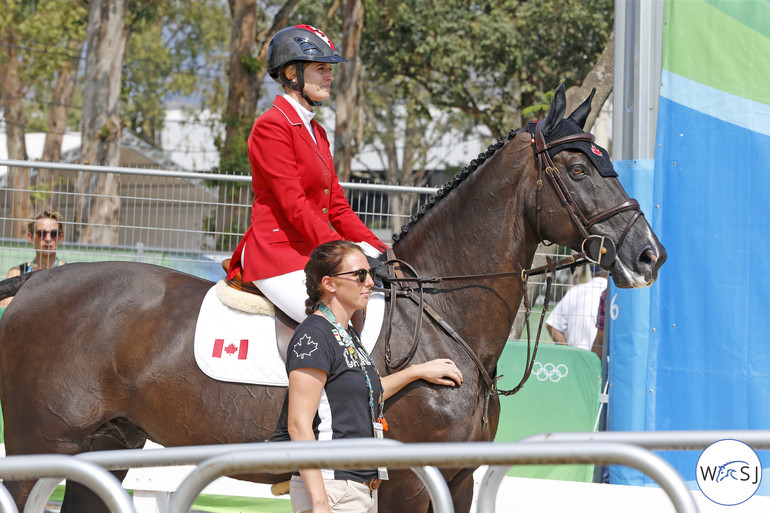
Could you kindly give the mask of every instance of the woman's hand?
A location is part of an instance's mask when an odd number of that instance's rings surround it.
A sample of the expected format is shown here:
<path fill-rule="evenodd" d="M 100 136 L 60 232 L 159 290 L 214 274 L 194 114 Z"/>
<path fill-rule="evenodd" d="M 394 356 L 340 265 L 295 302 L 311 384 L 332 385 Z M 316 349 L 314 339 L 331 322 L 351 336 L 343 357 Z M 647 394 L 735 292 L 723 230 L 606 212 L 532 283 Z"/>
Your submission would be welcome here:
<path fill-rule="evenodd" d="M 382 377 L 384 399 L 386 400 L 395 394 L 408 384 L 416 380 L 423 379 L 431 383 L 453 387 L 458 386 L 462 383 L 463 379 L 461 371 L 457 367 L 451 359 L 437 359 L 423 363 L 410 366 L 403 370 Z"/>
<path fill-rule="evenodd" d="M 448 359 L 436 359 L 420 364 L 413 365 L 418 371 L 421 378 L 431 383 L 449 386 L 458 386 L 462 384 L 463 378 L 462 373 L 452 360 Z"/>

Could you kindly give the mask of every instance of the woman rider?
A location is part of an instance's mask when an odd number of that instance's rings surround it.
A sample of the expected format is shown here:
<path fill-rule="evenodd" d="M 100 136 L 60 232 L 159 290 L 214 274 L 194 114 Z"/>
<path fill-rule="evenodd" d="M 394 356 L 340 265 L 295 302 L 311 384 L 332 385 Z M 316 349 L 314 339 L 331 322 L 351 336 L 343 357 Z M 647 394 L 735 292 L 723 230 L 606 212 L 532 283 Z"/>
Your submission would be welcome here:
<path fill-rule="evenodd" d="M 305 318 L 304 305 L 305 291 L 303 269 L 313 249 L 321 243 L 343 239 L 362 244 L 370 257 L 388 249 L 365 225 L 351 209 L 336 176 L 326 131 L 313 120 L 315 107 L 329 98 L 333 63 L 346 62 L 323 32 L 309 25 L 296 25 L 277 32 L 271 42 L 268 51 L 268 74 L 283 86 L 284 93 L 276 97 L 271 108 L 256 120 L 248 140 L 248 154 L 252 169 L 252 182 L 255 198 L 252 208 L 251 225 L 233 254 L 228 274 L 230 280 L 241 271 L 244 282 L 253 282 L 259 290 L 279 308 L 298 322 Z"/>

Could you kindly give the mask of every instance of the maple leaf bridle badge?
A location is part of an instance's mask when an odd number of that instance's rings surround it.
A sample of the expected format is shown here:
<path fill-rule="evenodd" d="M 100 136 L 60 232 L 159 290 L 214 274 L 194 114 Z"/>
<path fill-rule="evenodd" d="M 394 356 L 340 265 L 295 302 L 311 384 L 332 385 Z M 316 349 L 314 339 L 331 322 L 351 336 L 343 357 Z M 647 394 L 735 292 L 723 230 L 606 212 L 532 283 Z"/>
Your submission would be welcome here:
<path fill-rule="evenodd" d="M 307 356 L 309 357 L 317 348 L 317 343 L 313 341 L 309 335 L 305 334 L 300 339 L 293 347 L 293 351 L 296 356 L 302 359 Z"/>

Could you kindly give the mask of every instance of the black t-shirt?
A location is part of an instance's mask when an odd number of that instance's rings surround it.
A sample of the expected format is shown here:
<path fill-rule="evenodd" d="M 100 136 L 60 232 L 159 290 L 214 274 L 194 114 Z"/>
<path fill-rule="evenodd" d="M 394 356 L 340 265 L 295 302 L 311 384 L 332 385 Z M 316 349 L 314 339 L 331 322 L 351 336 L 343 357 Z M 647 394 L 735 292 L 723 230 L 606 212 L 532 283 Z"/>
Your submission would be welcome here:
<path fill-rule="evenodd" d="M 313 424 L 313 429 L 317 440 L 361 438 L 370 438 L 374 437 L 367 382 L 359 364 L 346 348 L 343 339 L 335 337 L 333 325 L 326 319 L 317 315 L 310 315 L 295 331 L 289 346 L 287 358 L 287 372 L 301 368 L 312 368 L 324 371 L 328 375 Z M 361 346 L 357 336 L 353 336 L 354 343 L 365 365 L 373 390 L 375 417 L 379 415 L 379 399 L 382 389 L 379 377 L 366 352 Z M 347 479 L 364 482 L 377 477 L 377 470 L 356 471 L 321 469 L 325 479 Z"/>

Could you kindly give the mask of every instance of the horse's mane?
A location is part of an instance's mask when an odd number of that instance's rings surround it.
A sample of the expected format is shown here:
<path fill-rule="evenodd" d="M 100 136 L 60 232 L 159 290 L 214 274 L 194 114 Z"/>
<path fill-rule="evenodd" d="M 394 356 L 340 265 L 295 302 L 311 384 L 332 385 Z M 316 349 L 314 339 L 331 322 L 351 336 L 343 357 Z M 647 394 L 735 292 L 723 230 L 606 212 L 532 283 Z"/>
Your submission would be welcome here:
<path fill-rule="evenodd" d="M 448 182 L 438 190 L 436 194 L 414 214 L 410 218 L 410 222 L 402 226 L 401 233 L 394 234 L 392 237 L 394 241 L 398 241 L 409 231 L 410 227 L 422 218 L 438 201 L 446 196 L 461 183 L 472 173 L 478 169 L 486 160 L 490 158 L 509 141 L 516 137 L 523 129 L 512 130 L 505 136 L 498 138 L 496 142 L 488 146 L 487 150 L 481 153 Z"/>

